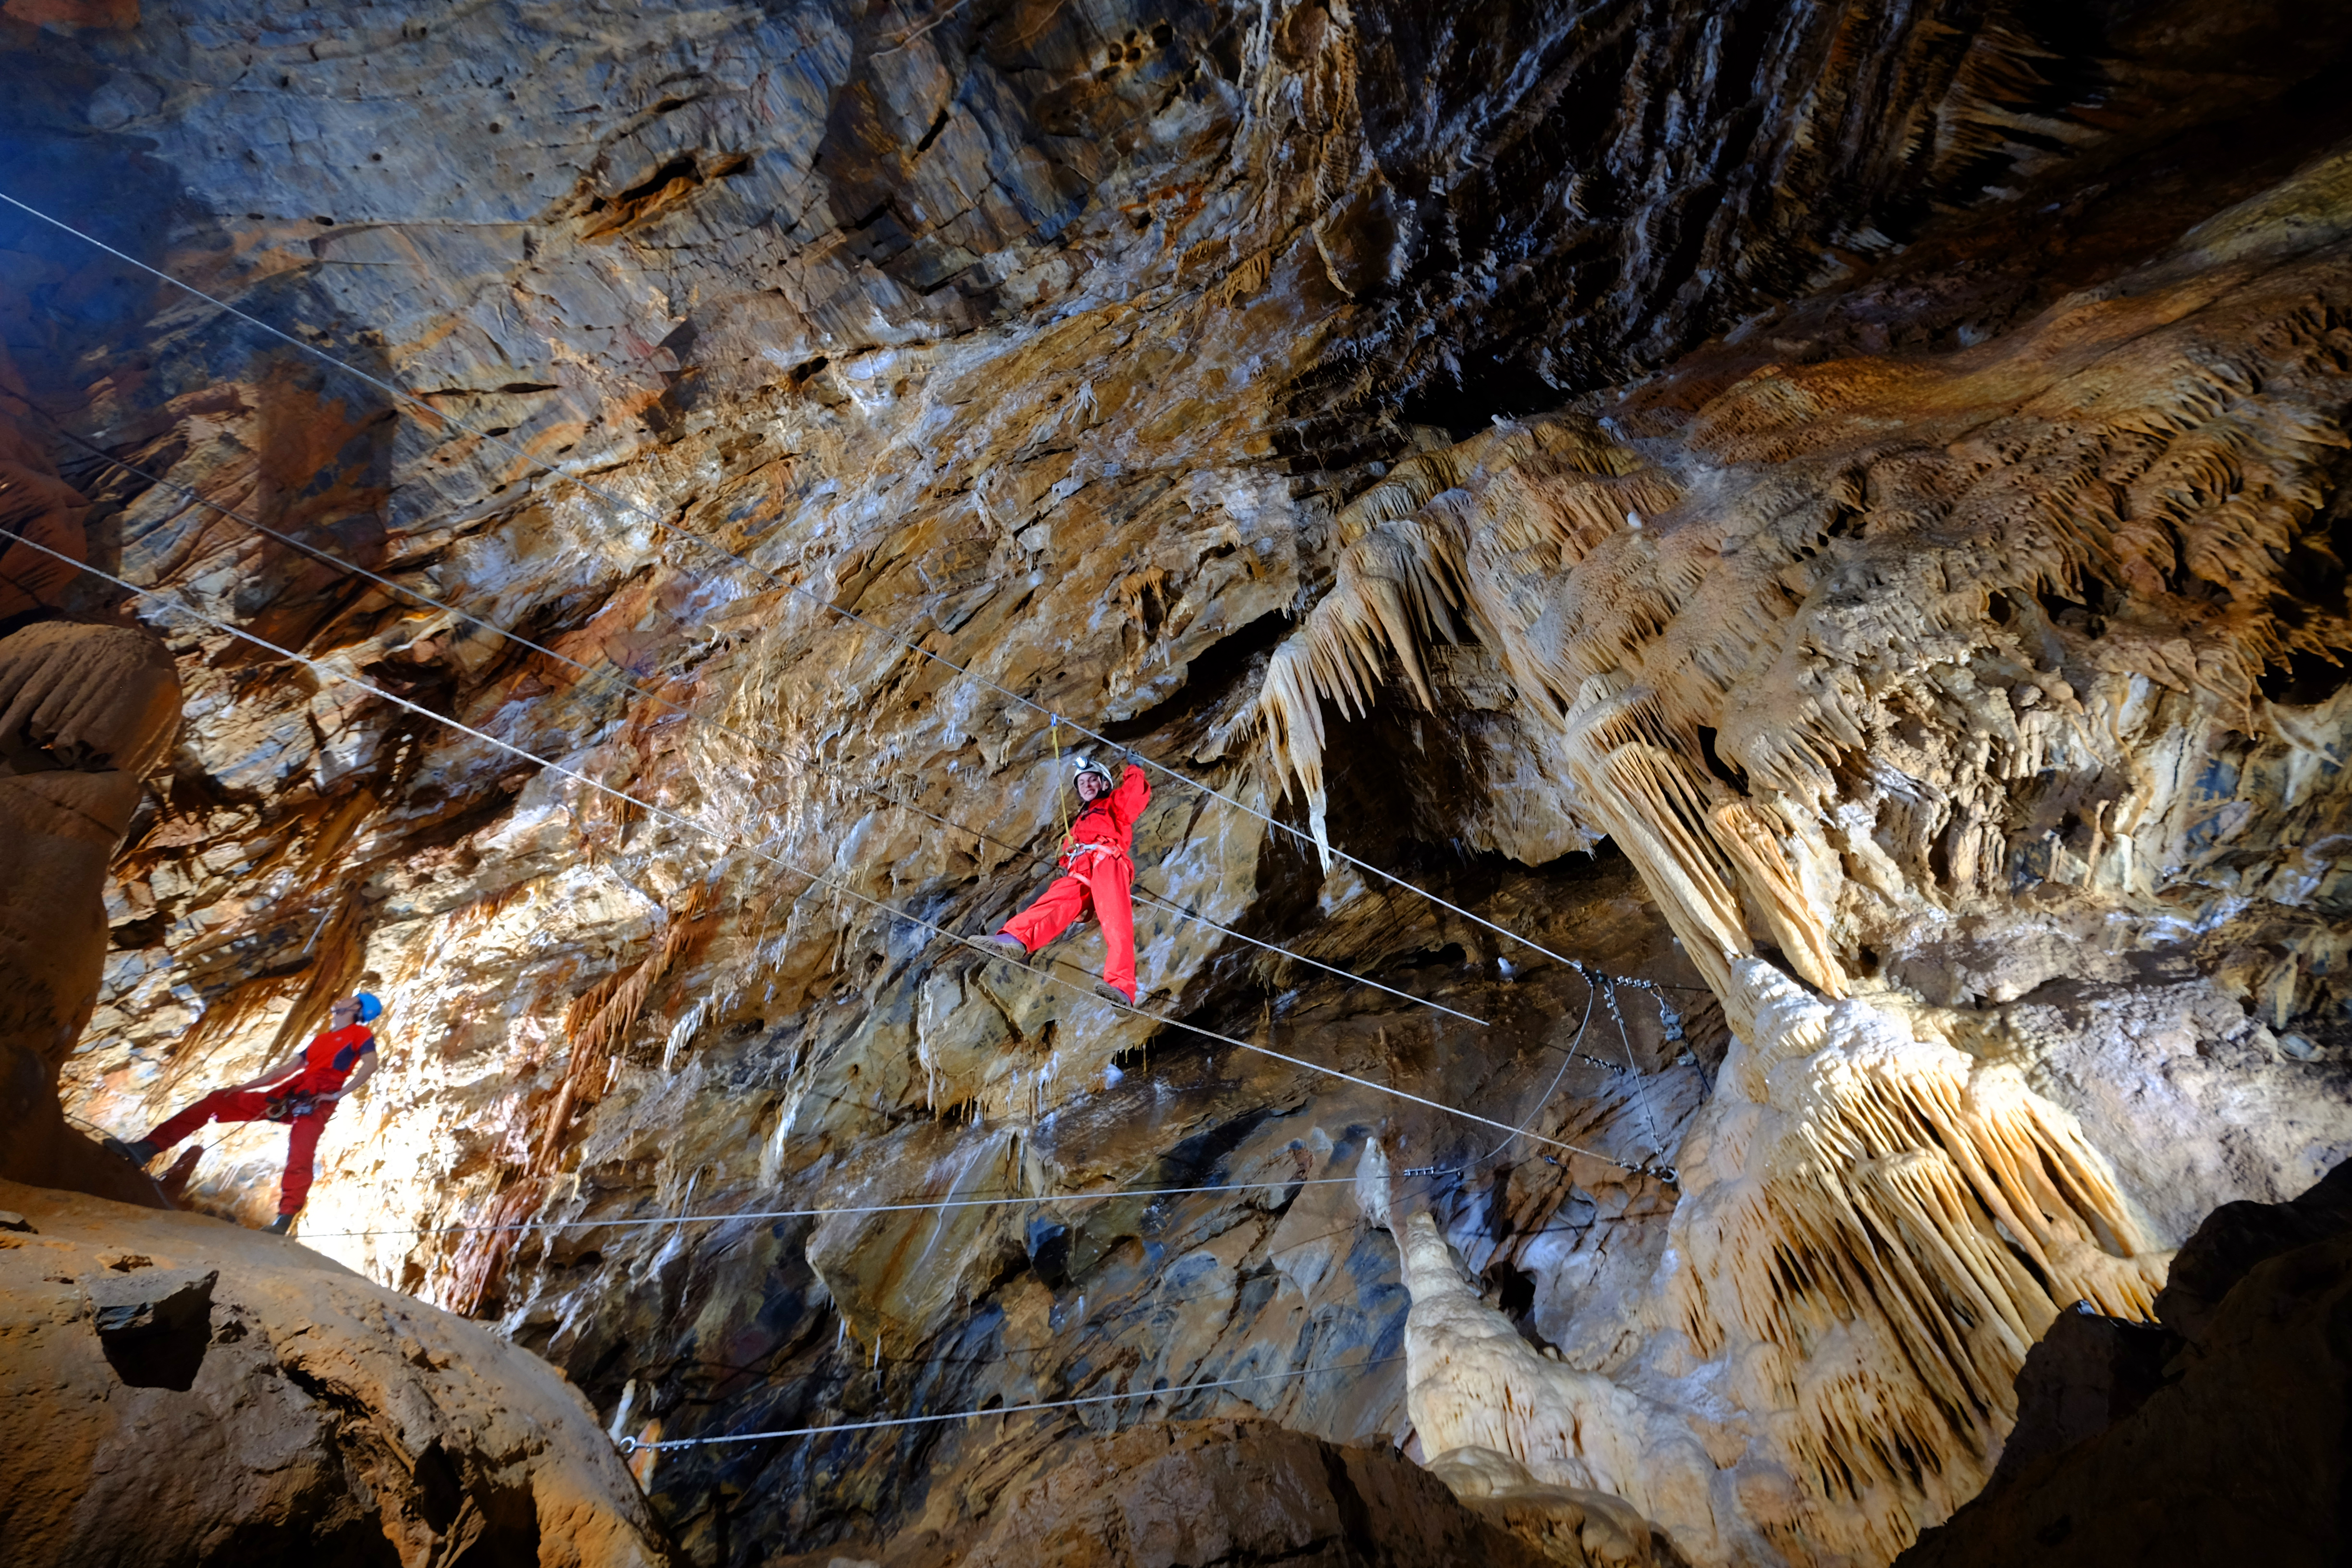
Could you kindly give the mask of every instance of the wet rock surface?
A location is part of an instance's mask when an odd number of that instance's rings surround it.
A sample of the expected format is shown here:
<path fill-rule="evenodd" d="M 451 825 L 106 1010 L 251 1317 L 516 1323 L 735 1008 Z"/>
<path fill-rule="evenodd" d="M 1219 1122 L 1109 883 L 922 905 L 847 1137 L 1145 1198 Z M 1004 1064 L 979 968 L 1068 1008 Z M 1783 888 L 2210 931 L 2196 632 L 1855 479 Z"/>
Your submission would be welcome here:
<path fill-rule="evenodd" d="M 26 146 L 8 190 L 247 312 L 229 316 L 11 207 L 1 218 L 11 577 L 47 607 L 169 649 L 184 716 L 159 766 L 132 768 L 86 870 L 116 855 L 98 913 L 37 934 L 69 948 L 32 1055 L 79 1120 L 125 1135 L 299 1043 L 355 984 L 385 995 L 384 1071 L 331 1126 L 303 1236 L 373 1279 L 478 1318 L 567 1370 L 614 1432 L 647 1440 L 842 1426 L 842 1433 L 635 1454 L 635 1477 L 695 1562 L 740 1564 L 1046 1517 L 1025 1491 L 1076 1444 L 1150 1446 L 1163 1422 L 1264 1418 L 1328 1454 L 1409 1438 L 1411 1386 L 1511 1429 L 1468 1378 L 1407 1369 L 1408 1268 L 1350 1190 L 1376 1142 L 1476 1331 L 1664 1424 L 1704 1509 L 1633 1510 L 1571 1432 L 1543 1480 L 1459 1456 L 1440 1473 L 1531 1542 L 1744 1563 L 1884 1562 L 1974 1489 L 2009 1429 L 2011 1376 L 2075 1279 L 2126 1311 L 2217 1204 L 2284 1201 L 2352 1151 L 2345 987 L 2347 237 L 2342 19 L 2287 7 L 1230 6 L 587 7 L 497 2 L 449 11 L 14 5 L 0 15 L 0 73 Z M 1021 968 L 971 952 L 1047 875 L 1073 734 L 1058 714 L 1234 796 L 1227 805 L 1164 775 L 1136 846 L 1147 1018 L 1094 1001 L 1090 928 Z M 208 1132 L 165 1184 L 215 1215 L 268 1219 L 282 1133 Z M 1159 1389 L 1162 1396 L 935 1426 L 856 1422 Z M 56 537 L 152 598 L 69 573 L 26 543 Z M 1261 1431 L 1230 1484 L 1288 1466 Z"/>

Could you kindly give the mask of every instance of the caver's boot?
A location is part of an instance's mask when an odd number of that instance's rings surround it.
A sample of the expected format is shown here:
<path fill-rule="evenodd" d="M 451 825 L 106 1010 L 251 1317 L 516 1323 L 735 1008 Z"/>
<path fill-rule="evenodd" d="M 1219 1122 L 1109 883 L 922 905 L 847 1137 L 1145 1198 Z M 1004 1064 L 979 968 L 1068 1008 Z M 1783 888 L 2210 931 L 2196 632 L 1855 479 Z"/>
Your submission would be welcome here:
<path fill-rule="evenodd" d="M 1135 1007 L 1137 1000 L 1134 996 L 1105 981 L 1097 981 L 1092 987 L 1097 994 L 1108 1001 L 1128 1008 Z"/>
<path fill-rule="evenodd" d="M 289 1232 L 297 1217 L 295 1214 L 281 1214 L 267 1229 L 273 1234 L 285 1235 Z"/>
<path fill-rule="evenodd" d="M 126 1142 L 109 1136 L 102 1139 L 102 1146 L 109 1152 L 118 1155 L 142 1170 L 162 1152 L 155 1144 L 146 1139 Z"/>

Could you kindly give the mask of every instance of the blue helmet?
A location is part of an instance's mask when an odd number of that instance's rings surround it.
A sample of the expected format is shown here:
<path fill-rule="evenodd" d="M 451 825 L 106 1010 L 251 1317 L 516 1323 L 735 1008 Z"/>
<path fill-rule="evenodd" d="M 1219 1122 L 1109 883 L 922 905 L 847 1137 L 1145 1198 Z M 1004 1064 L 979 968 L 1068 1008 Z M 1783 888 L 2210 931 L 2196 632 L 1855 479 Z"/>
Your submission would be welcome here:
<path fill-rule="evenodd" d="M 362 1023 L 371 1023 L 382 1015 L 384 1006 L 380 999 L 371 993 L 362 992 L 355 994 L 353 999 L 357 1005 L 359 1020 Z"/>

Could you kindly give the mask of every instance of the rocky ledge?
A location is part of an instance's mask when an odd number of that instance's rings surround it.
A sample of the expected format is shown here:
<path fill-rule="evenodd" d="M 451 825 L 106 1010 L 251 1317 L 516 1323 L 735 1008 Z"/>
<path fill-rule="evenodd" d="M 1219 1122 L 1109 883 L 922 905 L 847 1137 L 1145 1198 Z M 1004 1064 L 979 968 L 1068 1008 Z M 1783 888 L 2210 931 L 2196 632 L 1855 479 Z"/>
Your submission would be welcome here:
<path fill-rule="evenodd" d="M 661 1531 L 586 1400 L 553 1369 L 490 1331 L 366 1279 L 300 1246 L 198 1215 L 155 1212 L 3 1181 L 0 1184 L 0 1437 L 11 1455 L 9 1485 L 0 1490 L 0 1534 L 12 1563 L 170 1565 L 537 1563 L 548 1568 L 650 1568 L 673 1562 Z"/>

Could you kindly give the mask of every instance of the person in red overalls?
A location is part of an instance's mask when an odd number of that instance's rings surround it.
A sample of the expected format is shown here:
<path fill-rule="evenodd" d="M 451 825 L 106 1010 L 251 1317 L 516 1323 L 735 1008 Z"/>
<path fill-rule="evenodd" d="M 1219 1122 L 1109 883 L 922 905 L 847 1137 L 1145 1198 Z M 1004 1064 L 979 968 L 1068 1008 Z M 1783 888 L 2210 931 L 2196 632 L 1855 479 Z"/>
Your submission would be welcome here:
<path fill-rule="evenodd" d="M 364 991 L 332 1004 L 329 1030 L 251 1080 L 216 1089 L 162 1123 L 142 1140 L 114 1147 L 141 1167 L 208 1121 L 240 1122 L 266 1120 L 289 1123 L 290 1131 L 287 1164 L 281 1184 L 278 1219 L 268 1228 L 284 1235 L 304 1205 L 312 1183 L 315 1149 L 337 1100 L 361 1088 L 375 1073 L 378 1060 L 374 1037 L 367 1026 L 382 1015 L 382 1003 Z"/>
<path fill-rule="evenodd" d="M 1083 915 L 1092 911 L 1101 927 L 1107 951 L 1102 982 L 1095 988 L 1103 996 L 1131 1007 L 1137 999 L 1131 895 L 1133 869 L 1129 855 L 1135 826 L 1145 809 L 1151 793 L 1145 773 L 1131 752 L 1116 787 L 1106 766 L 1090 759 L 1079 761 L 1074 781 L 1084 805 L 1070 826 L 1058 864 L 1062 872 L 1035 901 L 1011 919 L 992 940 L 1024 957 L 1055 939 Z"/>

